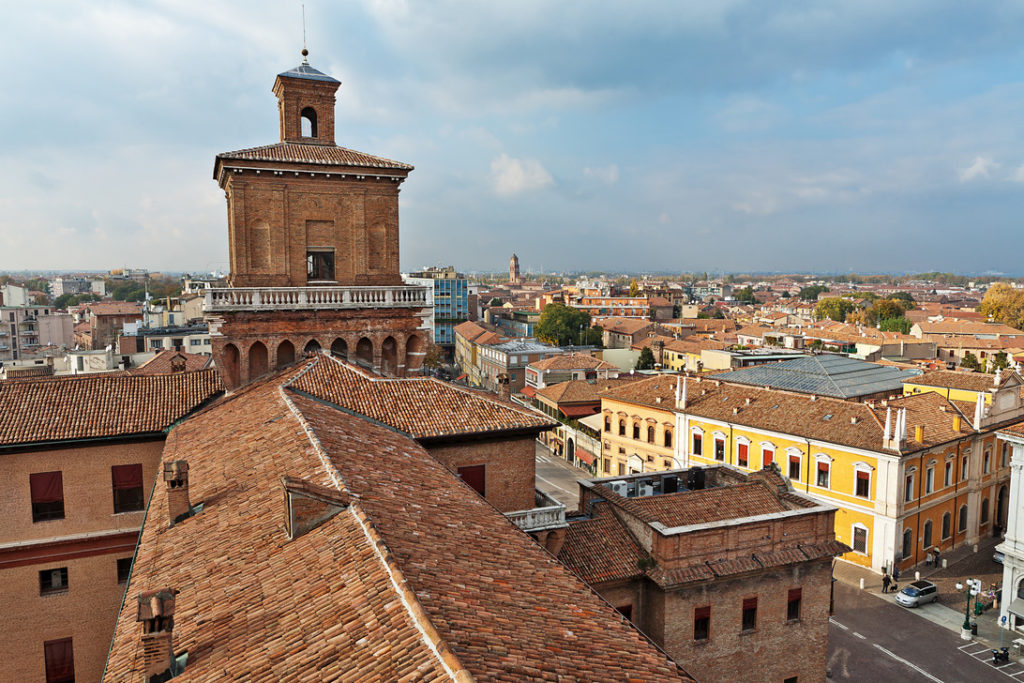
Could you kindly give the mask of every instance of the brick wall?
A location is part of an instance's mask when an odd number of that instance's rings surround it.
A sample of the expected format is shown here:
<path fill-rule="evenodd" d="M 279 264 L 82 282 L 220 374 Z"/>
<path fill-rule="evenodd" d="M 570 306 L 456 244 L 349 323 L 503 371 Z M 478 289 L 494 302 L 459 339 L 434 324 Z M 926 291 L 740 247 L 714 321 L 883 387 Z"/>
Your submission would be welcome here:
<path fill-rule="evenodd" d="M 143 493 L 148 504 L 163 448 L 163 439 L 150 441 L 14 453 L 0 455 L 0 480 L 5 481 L 5 493 L 0 499 L 0 543 L 4 548 L 0 553 L 0 643 L 17 643 L 19 647 L 0 647 L 0 679 L 31 682 L 44 680 L 43 642 L 72 637 L 76 680 L 93 681 L 100 679 L 125 585 L 117 583 L 117 558 L 132 557 L 138 530 L 146 512 L 113 513 L 111 465 L 143 464 Z M 29 474 L 61 470 L 63 480 L 65 519 L 32 523 Z M 39 571 L 67 567 L 69 590 L 55 594 L 40 595 Z"/>
<path fill-rule="evenodd" d="M 460 467 L 481 464 L 486 464 L 486 499 L 503 512 L 530 509 L 535 506 L 535 437 L 525 436 L 446 443 L 424 443 L 430 453 L 449 469 L 454 472 Z"/>
<path fill-rule="evenodd" d="M 831 590 L 831 561 L 790 566 L 783 570 L 768 572 L 731 581 L 720 580 L 688 590 L 669 593 L 663 597 L 663 648 L 698 680 L 767 681 L 781 682 L 795 675 L 800 682 L 824 681 L 828 646 L 828 614 Z M 710 639 L 706 641 L 693 641 L 693 620 L 694 608 L 711 605 Z M 757 597 L 757 623 L 754 632 L 741 633 L 742 602 L 749 597 Z M 801 587 L 802 593 L 800 620 L 787 621 L 788 590 Z"/>

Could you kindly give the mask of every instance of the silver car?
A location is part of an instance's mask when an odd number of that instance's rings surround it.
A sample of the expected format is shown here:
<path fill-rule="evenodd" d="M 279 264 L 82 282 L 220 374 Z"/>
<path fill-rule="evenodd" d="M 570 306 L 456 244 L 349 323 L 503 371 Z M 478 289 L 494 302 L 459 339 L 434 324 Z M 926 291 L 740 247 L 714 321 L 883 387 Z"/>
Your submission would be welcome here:
<path fill-rule="evenodd" d="M 896 602 L 905 607 L 916 607 L 927 603 L 936 601 L 939 595 L 936 584 L 926 580 L 920 580 L 912 582 L 909 586 L 899 591 L 895 597 Z"/>

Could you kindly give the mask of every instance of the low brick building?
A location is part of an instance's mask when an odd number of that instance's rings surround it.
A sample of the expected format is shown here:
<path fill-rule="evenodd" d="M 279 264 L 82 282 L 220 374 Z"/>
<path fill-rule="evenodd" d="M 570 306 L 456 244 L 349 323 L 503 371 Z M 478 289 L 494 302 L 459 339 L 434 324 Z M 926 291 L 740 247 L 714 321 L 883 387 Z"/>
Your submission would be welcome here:
<path fill-rule="evenodd" d="M 584 580 L 699 679 L 738 681 L 823 681 L 825 677 L 833 558 L 849 549 L 836 541 L 833 528 L 836 509 L 795 493 L 784 479 L 771 469 L 747 475 L 723 466 L 580 482 L 580 514 L 572 519 L 558 558 Z"/>
<path fill-rule="evenodd" d="M 0 503 L 0 638 L 0 678 L 28 682 L 58 680 L 57 674 L 65 674 L 86 682 L 100 677 L 138 536 L 164 444 L 165 430 L 222 391 L 215 370 L 170 375 L 134 376 L 124 374 L 0 381 L 0 479 L 4 483 Z"/>

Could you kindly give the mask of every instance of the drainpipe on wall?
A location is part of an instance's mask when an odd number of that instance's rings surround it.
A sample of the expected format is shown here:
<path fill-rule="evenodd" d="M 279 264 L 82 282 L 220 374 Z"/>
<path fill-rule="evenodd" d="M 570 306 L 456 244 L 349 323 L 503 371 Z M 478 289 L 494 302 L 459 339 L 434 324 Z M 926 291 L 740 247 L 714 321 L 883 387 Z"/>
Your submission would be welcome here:
<path fill-rule="evenodd" d="M 805 476 L 805 493 L 809 493 L 809 485 L 811 470 L 810 472 L 811 452 L 811 445 L 809 439 L 804 438 L 807 444 L 807 464 Z M 829 471 L 829 478 L 831 475 L 831 468 Z"/>

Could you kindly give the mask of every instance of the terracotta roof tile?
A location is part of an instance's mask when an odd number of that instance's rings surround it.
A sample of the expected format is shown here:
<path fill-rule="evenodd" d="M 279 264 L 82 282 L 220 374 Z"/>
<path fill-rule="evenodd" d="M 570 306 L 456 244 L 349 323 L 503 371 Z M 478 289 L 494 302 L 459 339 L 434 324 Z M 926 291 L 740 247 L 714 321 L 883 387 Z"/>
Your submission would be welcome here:
<path fill-rule="evenodd" d="M 311 144 L 283 142 L 269 145 L 222 153 L 217 156 L 217 161 L 253 161 L 299 163 L 319 165 L 364 168 L 391 169 L 407 171 L 414 170 L 412 165 L 356 151 L 335 145 Z"/>
<path fill-rule="evenodd" d="M 604 503 L 596 503 L 593 507 L 593 518 L 570 520 L 566 538 L 558 557 L 561 562 L 583 580 L 590 584 L 626 579 L 640 575 L 638 561 L 647 555 L 617 519 L 609 506 Z"/>
<path fill-rule="evenodd" d="M 0 446 L 41 442 L 110 437 L 159 432 L 163 431 L 221 392 L 223 388 L 218 373 L 213 369 L 168 375 L 132 375 L 125 373 L 68 376 L 0 383 Z"/>
<path fill-rule="evenodd" d="M 173 430 L 164 459 L 188 459 L 192 501 L 208 501 L 201 512 L 168 529 L 164 486 L 156 486 L 127 593 L 130 597 L 156 586 L 177 588 L 174 650 L 190 652 L 185 677 L 193 681 L 236 679 L 341 680 L 434 679 L 457 672 L 478 680 L 690 680 L 682 670 L 554 558 L 408 437 L 282 387 L 301 370 L 291 369 L 242 390 Z M 281 481 L 282 474 L 346 492 L 352 506 L 291 542 L 282 529 Z M 133 609 L 121 610 L 108 663 L 107 681 L 138 680 L 140 632 Z M 438 655 L 423 645 L 426 639 L 438 646 Z M 317 357 L 313 365 L 329 364 L 327 357 Z"/>
<path fill-rule="evenodd" d="M 609 370 L 616 369 L 617 366 L 588 354 L 574 353 L 561 354 L 537 361 L 530 364 L 532 368 L 543 371 L 580 369 L 589 370 Z"/>
<path fill-rule="evenodd" d="M 294 381 L 292 388 L 388 425 L 416 438 L 425 438 L 520 429 L 540 430 L 556 424 L 536 413 L 493 397 L 445 383 L 433 378 L 389 379 L 370 374 L 334 358 L 322 356 Z"/>
<path fill-rule="evenodd" d="M 154 357 L 128 372 L 132 374 L 169 374 L 174 372 L 178 362 L 184 361 L 184 371 L 191 372 L 212 367 L 212 356 L 169 350 L 161 350 Z"/>
<path fill-rule="evenodd" d="M 601 485 L 602 494 L 615 498 L 616 504 L 647 523 L 658 522 L 668 528 L 703 524 L 744 517 L 782 512 L 791 509 L 796 505 L 786 505 L 765 483 L 753 482 L 652 496 L 625 498 L 614 493 Z"/>
<path fill-rule="evenodd" d="M 936 370 L 927 372 L 917 377 L 908 379 L 906 383 L 928 386 L 959 389 L 978 392 L 986 392 L 996 388 L 994 381 L 994 375 L 979 373 Z M 1011 376 L 1012 372 L 1006 372 L 1003 376 L 1004 383 Z"/>

